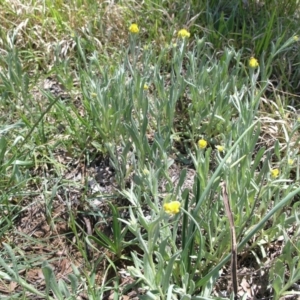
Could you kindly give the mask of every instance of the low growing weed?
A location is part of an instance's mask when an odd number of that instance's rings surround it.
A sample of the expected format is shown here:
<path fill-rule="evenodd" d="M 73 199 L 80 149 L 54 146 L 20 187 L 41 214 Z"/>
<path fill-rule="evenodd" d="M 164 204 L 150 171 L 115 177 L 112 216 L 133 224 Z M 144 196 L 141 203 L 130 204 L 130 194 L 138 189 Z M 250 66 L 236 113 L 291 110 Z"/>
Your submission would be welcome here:
<path fill-rule="evenodd" d="M 276 299 L 298 295 L 299 275 L 299 159 L 298 155 L 299 133 L 297 67 L 299 41 L 296 24 L 297 14 L 285 21 L 283 11 L 290 12 L 295 8 L 296 0 L 285 6 L 283 1 L 277 1 L 282 10 L 269 10 L 272 2 L 236 1 L 189 1 L 182 6 L 178 1 L 147 1 L 135 7 L 127 1 L 97 4 L 92 1 L 77 1 L 67 4 L 34 1 L 35 11 L 26 5 L 20 6 L 19 13 L 23 23 L 12 29 L 16 16 L 17 1 L 7 16 L 1 14 L 7 35 L 1 31 L 0 84 L 1 125 L 0 130 L 0 239 L 2 243 L 0 265 L 0 291 L 9 299 L 25 299 L 34 295 L 44 299 L 103 299 L 109 297 L 116 299 L 134 293 L 142 299 L 239 299 L 272 297 Z M 43 89 L 42 81 L 56 79 L 67 97 Z M 266 284 L 247 274 L 267 277 Z M 156 20 L 149 9 L 164 17 Z M 26 22 L 24 11 L 31 16 Z M 35 32 L 30 31 L 36 21 Z"/>

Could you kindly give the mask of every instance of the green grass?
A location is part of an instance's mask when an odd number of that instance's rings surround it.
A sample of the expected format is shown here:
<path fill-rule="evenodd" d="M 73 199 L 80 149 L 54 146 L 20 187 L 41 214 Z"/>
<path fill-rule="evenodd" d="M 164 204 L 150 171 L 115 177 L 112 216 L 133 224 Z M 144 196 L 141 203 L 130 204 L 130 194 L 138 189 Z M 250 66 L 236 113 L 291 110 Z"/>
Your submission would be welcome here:
<path fill-rule="evenodd" d="M 137 293 L 141 299 L 237 299 L 232 283 L 238 281 L 240 300 L 248 297 L 280 299 L 298 299 L 300 282 L 299 261 L 300 250 L 299 229 L 299 94 L 299 1 L 188 1 L 184 4 L 180 1 L 145 0 L 143 4 L 133 1 L 68 1 L 5 1 L 0 4 L 0 191 L 0 299 L 104 299 L 109 296 L 116 299 Z M 224 208 L 224 184 L 233 216 L 237 245 L 238 277 L 234 276 L 229 260 L 234 259 L 229 221 Z M 164 203 L 180 201 L 180 212 L 170 216 L 164 210 Z M 183 27 L 192 35 L 183 39 L 176 35 Z M 129 33 L 128 27 L 136 22 L 140 30 L 138 34 Z M 259 67 L 251 68 L 248 63 L 251 57 L 258 59 Z M 208 142 L 202 150 L 198 144 L 200 138 Z M 253 292 L 242 288 L 249 284 Z"/>

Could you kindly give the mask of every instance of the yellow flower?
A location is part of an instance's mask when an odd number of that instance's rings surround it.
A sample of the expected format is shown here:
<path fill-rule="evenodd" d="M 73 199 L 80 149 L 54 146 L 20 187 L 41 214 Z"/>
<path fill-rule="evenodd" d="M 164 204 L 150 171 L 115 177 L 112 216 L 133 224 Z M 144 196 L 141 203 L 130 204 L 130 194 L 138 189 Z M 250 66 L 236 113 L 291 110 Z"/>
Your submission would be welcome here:
<path fill-rule="evenodd" d="M 205 149 L 207 146 L 207 141 L 203 139 L 200 139 L 198 142 L 198 147 L 201 149 Z"/>
<path fill-rule="evenodd" d="M 187 38 L 185 37 L 189 38 L 190 37 L 190 33 L 185 29 L 182 29 L 178 31 L 178 37 L 183 38 Z"/>
<path fill-rule="evenodd" d="M 163 207 L 165 212 L 169 214 L 175 214 L 179 213 L 181 204 L 180 203 L 179 201 L 171 201 L 173 202 L 165 203 Z"/>
<path fill-rule="evenodd" d="M 216 147 L 219 152 L 223 152 L 225 149 L 225 147 L 221 145 L 217 145 Z"/>
<path fill-rule="evenodd" d="M 149 175 L 150 173 L 148 169 L 146 168 L 144 168 L 143 171 L 142 171 L 145 176 Z"/>
<path fill-rule="evenodd" d="M 289 166 L 293 165 L 294 161 L 293 159 L 289 158 L 288 161 L 288 165 L 291 165 Z"/>
<path fill-rule="evenodd" d="M 130 25 L 129 30 L 131 33 L 135 34 L 139 33 L 139 28 L 137 24 L 135 23 L 134 23 Z"/>
<path fill-rule="evenodd" d="M 92 97 L 96 97 L 97 95 L 97 93 L 92 92 L 91 95 Z"/>
<path fill-rule="evenodd" d="M 293 39 L 295 42 L 299 41 L 299 37 L 300 36 L 296 35 L 294 37 L 293 35 Z"/>
<path fill-rule="evenodd" d="M 150 87 L 146 84 L 144 84 L 143 88 L 144 90 L 148 90 L 149 88 Z"/>
<path fill-rule="evenodd" d="M 275 168 L 276 169 L 271 169 L 270 172 L 272 178 L 277 178 L 279 175 L 279 169 Z"/>
<path fill-rule="evenodd" d="M 259 64 L 256 58 L 252 57 L 251 57 L 249 61 L 249 67 L 253 68 L 257 68 L 259 65 Z"/>

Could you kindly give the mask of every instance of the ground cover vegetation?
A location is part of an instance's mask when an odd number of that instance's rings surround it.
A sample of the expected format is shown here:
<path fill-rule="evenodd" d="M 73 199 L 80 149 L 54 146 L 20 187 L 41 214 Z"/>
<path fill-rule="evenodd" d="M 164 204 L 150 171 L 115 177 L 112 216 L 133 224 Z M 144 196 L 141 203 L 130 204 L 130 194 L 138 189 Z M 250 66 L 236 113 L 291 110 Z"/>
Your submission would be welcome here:
<path fill-rule="evenodd" d="M 299 174 L 300 81 L 299 0 L 234 1 L 172 0 L 117 1 L 3 0 L 0 4 L 0 247 L 0 299 L 300 299 Z"/>

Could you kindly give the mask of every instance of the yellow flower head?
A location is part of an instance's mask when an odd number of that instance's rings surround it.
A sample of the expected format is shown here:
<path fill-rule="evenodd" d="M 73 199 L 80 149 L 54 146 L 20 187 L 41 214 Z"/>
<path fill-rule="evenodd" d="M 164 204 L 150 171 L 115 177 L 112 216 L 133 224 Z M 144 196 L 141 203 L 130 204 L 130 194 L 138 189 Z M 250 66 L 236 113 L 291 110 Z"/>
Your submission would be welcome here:
<path fill-rule="evenodd" d="M 148 90 L 149 88 L 150 87 L 146 84 L 144 84 L 143 88 L 144 90 Z"/>
<path fill-rule="evenodd" d="M 143 171 L 142 171 L 145 176 L 149 175 L 150 173 L 148 169 L 146 168 L 144 168 Z"/>
<path fill-rule="evenodd" d="M 217 145 L 216 147 L 219 152 L 224 152 L 225 148 L 225 147 L 221 145 Z"/>
<path fill-rule="evenodd" d="M 293 159 L 289 158 L 288 161 L 288 165 L 291 165 L 289 166 L 293 165 L 294 161 Z"/>
<path fill-rule="evenodd" d="M 181 204 L 180 203 L 179 201 L 171 201 L 173 202 L 165 203 L 163 207 L 165 212 L 169 214 L 175 214 L 179 213 Z"/>
<path fill-rule="evenodd" d="M 252 68 L 256 68 L 260 65 L 259 64 L 256 58 L 252 57 L 251 57 L 249 61 L 249 67 Z"/>
<path fill-rule="evenodd" d="M 203 139 L 200 139 L 198 142 L 198 147 L 201 149 L 205 149 L 207 146 L 207 141 Z"/>
<path fill-rule="evenodd" d="M 132 23 L 129 28 L 129 31 L 134 34 L 140 33 L 139 32 L 139 28 L 137 24 L 136 23 Z"/>
<path fill-rule="evenodd" d="M 299 41 L 299 37 L 300 36 L 296 35 L 294 37 L 293 35 L 293 39 L 295 42 Z"/>
<path fill-rule="evenodd" d="M 274 179 L 278 177 L 279 175 L 279 169 L 275 168 L 276 169 L 271 169 L 270 172 L 272 178 Z"/>
<path fill-rule="evenodd" d="M 184 38 L 182 39 L 186 38 L 189 38 L 190 37 L 190 33 L 185 29 L 182 29 L 178 31 L 178 37 L 180 38 Z"/>

